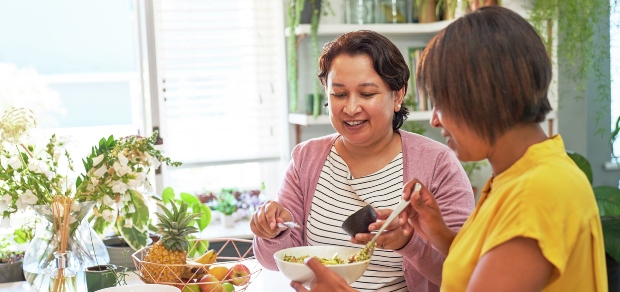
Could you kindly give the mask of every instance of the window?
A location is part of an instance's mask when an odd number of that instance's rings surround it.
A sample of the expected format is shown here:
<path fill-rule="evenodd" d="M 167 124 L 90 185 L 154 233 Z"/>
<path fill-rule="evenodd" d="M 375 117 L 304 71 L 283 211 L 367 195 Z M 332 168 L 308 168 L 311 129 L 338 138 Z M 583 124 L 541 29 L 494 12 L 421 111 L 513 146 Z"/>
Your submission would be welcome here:
<path fill-rule="evenodd" d="M 0 111 L 15 106 L 30 108 L 37 114 L 38 125 L 47 140 L 52 133 L 72 136 L 75 150 L 73 156 L 77 167 L 81 166 L 80 161 L 101 138 L 112 134 L 116 137 L 143 132 L 143 123 L 142 97 L 137 58 L 137 46 L 136 11 L 131 1 L 25 1 L 0 1 L 0 79 Z"/>
<path fill-rule="evenodd" d="M 165 184 L 187 191 L 218 190 L 224 187 L 259 188 L 264 181 L 267 188 L 275 188 L 278 182 L 267 182 L 274 174 L 282 153 L 284 116 L 282 108 L 285 104 L 280 84 L 283 80 L 281 56 L 278 45 L 282 43 L 281 2 L 272 0 L 176 1 L 162 0 L 154 3 L 154 20 L 161 126 L 166 154 L 173 159 L 185 162 L 182 168 L 168 168 Z"/>

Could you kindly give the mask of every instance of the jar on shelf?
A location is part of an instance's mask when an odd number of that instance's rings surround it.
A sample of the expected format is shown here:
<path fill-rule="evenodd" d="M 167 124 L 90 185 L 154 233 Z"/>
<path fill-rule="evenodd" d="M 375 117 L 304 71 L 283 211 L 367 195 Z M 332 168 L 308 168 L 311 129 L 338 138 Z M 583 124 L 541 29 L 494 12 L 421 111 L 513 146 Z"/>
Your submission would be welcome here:
<path fill-rule="evenodd" d="M 375 9 L 374 4 L 374 0 L 345 0 L 345 17 L 346 23 L 351 24 L 367 24 L 375 22 L 374 17 L 374 13 Z"/>
<path fill-rule="evenodd" d="M 376 14 L 375 19 L 377 23 L 408 23 L 408 4 L 407 0 L 378 0 L 377 3 Z"/>

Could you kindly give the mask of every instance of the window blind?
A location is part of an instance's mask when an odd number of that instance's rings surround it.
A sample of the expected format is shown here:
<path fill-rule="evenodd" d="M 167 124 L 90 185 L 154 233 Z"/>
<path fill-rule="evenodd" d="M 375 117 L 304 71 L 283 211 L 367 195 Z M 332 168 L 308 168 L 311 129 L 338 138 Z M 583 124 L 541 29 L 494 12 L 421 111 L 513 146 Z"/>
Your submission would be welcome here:
<path fill-rule="evenodd" d="M 277 16 L 279 0 L 176 0 L 162 0 L 155 8 L 158 73 L 162 99 L 162 125 L 165 129 L 165 143 L 166 155 L 187 164 L 210 164 L 279 159 L 281 139 L 283 129 L 279 98 L 283 96 L 278 85 L 278 57 L 278 38 L 283 38 Z"/>

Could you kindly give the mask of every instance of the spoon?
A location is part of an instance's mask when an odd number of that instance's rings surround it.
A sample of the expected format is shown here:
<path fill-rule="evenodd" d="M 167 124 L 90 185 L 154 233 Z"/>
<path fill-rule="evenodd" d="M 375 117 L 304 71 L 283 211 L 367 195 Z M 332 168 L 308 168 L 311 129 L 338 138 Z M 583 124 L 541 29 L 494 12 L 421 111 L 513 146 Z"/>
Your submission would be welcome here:
<path fill-rule="evenodd" d="M 383 225 L 375 235 L 371 241 L 359 253 L 363 253 L 364 250 L 368 250 L 367 254 L 369 259 L 374 253 L 376 245 L 376 241 L 378 237 L 391 222 L 409 205 L 409 201 L 401 200 L 401 201 L 392 212 L 389 217 L 385 220 Z M 414 192 L 419 192 L 422 186 L 418 183 L 414 187 Z"/>

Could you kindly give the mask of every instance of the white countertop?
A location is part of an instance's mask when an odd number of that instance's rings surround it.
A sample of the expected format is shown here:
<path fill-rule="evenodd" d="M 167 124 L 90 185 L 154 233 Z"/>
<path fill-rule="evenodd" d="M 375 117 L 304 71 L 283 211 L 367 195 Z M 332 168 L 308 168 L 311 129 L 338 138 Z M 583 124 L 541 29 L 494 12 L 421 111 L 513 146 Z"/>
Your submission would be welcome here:
<path fill-rule="evenodd" d="M 278 291 L 287 292 L 294 291 L 290 286 L 290 281 L 281 273 L 277 271 L 270 271 L 263 268 L 253 276 L 251 282 L 244 291 L 249 292 Z M 32 292 L 37 291 L 24 281 L 22 282 L 0 283 L 0 291 L 5 292 Z M 143 284 L 139 277 L 134 273 L 130 273 L 126 279 L 127 285 Z M 77 291 L 86 291 L 85 287 Z"/>

